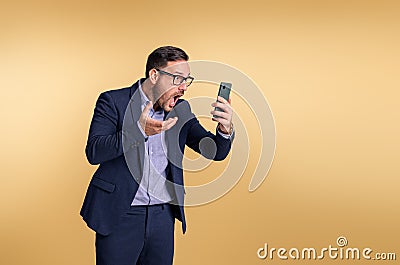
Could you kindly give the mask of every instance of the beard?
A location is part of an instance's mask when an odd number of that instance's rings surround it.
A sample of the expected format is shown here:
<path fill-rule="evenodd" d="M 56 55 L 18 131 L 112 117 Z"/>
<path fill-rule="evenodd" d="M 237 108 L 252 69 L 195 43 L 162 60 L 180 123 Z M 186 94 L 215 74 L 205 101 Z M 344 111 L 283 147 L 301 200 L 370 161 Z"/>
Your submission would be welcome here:
<path fill-rule="evenodd" d="M 181 96 L 183 96 L 184 92 L 173 88 L 171 88 L 167 90 L 162 90 L 158 87 L 155 87 L 155 92 L 154 96 L 158 96 L 156 101 L 153 107 L 154 109 L 155 110 L 161 108 L 168 112 L 174 107 Z"/>

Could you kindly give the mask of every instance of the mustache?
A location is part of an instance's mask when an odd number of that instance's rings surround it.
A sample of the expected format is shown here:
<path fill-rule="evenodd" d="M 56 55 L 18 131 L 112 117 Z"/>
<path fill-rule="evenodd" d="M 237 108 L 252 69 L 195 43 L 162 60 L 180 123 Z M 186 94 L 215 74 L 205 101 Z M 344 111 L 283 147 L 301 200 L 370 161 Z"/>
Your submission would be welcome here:
<path fill-rule="evenodd" d="M 155 93 L 153 95 L 158 99 L 162 97 L 167 94 L 170 90 L 167 90 L 163 91 L 155 91 Z M 175 93 L 174 93 L 168 97 L 172 97 L 183 96 L 185 92 L 185 91 L 179 91 Z"/>

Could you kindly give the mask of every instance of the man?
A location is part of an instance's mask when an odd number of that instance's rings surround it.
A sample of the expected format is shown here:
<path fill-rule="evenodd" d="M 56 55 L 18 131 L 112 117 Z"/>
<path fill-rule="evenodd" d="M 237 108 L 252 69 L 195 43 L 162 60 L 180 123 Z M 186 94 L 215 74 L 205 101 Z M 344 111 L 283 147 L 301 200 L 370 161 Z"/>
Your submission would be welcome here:
<path fill-rule="evenodd" d="M 130 87 L 104 92 L 98 98 L 90 127 L 86 150 L 87 159 L 92 165 L 100 164 L 93 176 L 88 188 L 82 208 L 81 213 L 88 226 L 96 232 L 96 265 L 133 265 L 137 264 L 154 265 L 172 264 L 174 248 L 174 222 L 175 218 L 182 222 L 183 234 L 186 229 L 184 210 L 184 189 L 182 163 L 185 144 L 209 159 L 222 160 L 228 155 L 233 137 L 232 114 L 231 103 L 220 97 L 211 107 L 220 107 L 223 111 L 210 111 L 218 117 L 212 119 L 218 123 L 215 135 L 205 130 L 191 111 L 189 103 L 181 98 L 193 80 L 188 62 L 188 55 L 181 49 L 169 45 L 155 50 L 148 57 L 146 65 L 146 78 L 140 79 Z"/>

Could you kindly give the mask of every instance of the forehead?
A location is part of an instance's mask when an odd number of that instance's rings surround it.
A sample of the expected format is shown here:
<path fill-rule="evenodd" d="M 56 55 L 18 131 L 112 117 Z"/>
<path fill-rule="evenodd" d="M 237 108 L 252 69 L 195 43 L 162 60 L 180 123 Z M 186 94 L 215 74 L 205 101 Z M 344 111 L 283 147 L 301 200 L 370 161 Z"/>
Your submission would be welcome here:
<path fill-rule="evenodd" d="M 188 62 L 184 60 L 180 60 L 178 61 L 169 61 L 164 69 L 164 70 L 169 72 L 171 73 L 175 73 L 183 75 L 189 75 L 190 73 L 190 68 Z"/>

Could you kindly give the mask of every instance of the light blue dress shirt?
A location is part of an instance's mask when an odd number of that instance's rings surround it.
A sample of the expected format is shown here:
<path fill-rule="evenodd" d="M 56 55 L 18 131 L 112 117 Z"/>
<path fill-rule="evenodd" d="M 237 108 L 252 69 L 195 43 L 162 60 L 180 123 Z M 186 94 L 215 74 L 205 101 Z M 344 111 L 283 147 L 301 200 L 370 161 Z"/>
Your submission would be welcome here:
<path fill-rule="evenodd" d="M 143 175 L 137 192 L 131 205 L 152 205 L 170 202 L 173 200 L 174 191 L 168 189 L 167 187 L 173 187 L 173 185 L 166 185 L 167 179 L 166 181 L 168 162 L 164 131 L 159 134 L 156 134 L 151 136 L 147 136 L 137 120 L 137 124 L 140 130 L 147 140 L 145 142 L 145 153 L 143 169 Z M 156 111 L 152 108 L 151 108 L 148 116 L 154 119 L 162 121 L 164 118 L 164 110 L 162 109 Z M 141 101 L 141 106 L 142 112 L 149 100 L 142 90 L 140 81 L 138 90 L 139 90 Z M 232 137 L 232 134 L 225 134 L 217 130 L 220 135 L 227 139 Z"/>
<path fill-rule="evenodd" d="M 172 185 L 166 185 L 166 181 L 168 161 L 165 140 L 165 135 L 164 131 L 158 134 L 146 136 L 138 120 L 138 126 L 139 128 L 147 139 L 145 142 L 145 153 L 143 169 L 143 175 L 138 190 L 132 203 L 132 205 L 151 205 L 165 203 L 172 201 L 174 192 L 166 188 Z M 164 118 L 164 110 L 162 109 L 155 111 L 152 107 L 148 115 L 153 119 L 162 121 Z M 142 111 L 149 101 L 149 100 L 142 90 L 141 85 L 139 85 L 139 91 L 141 98 L 141 107 Z"/>

